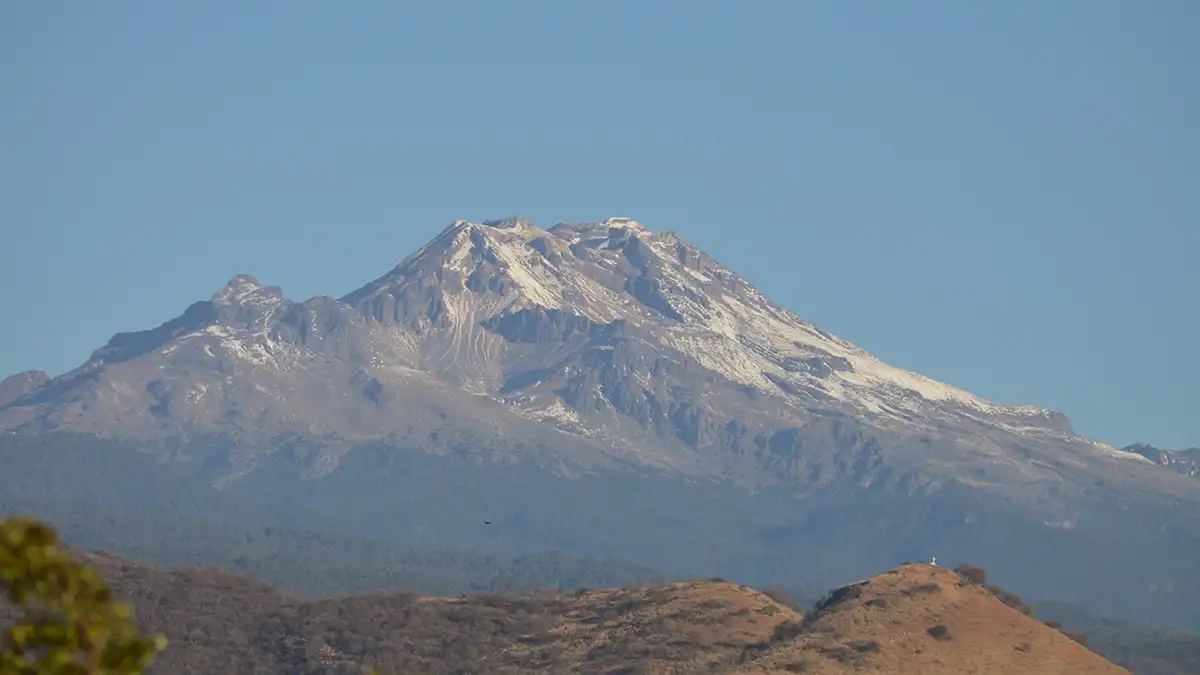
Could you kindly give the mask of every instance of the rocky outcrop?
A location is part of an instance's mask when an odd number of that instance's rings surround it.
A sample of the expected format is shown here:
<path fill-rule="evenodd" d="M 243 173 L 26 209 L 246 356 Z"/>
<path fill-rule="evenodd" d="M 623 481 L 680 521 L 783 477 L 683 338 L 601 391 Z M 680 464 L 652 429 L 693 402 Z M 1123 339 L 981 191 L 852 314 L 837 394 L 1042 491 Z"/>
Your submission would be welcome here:
<path fill-rule="evenodd" d="M 0 407 L 7 405 L 43 385 L 50 379 L 49 375 L 43 371 L 31 370 L 15 374 L 0 381 Z"/>
<path fill-rule="evenodd" d="M 1138 443 L 1122 448 L 1123 451 L 1136 454 L 1149 460 L 1162 468 L 1191 477 L 1200 477 L 1200 448 L 1190 448 L 1180 451 L 1163 450 L 1147 444 Z"/>

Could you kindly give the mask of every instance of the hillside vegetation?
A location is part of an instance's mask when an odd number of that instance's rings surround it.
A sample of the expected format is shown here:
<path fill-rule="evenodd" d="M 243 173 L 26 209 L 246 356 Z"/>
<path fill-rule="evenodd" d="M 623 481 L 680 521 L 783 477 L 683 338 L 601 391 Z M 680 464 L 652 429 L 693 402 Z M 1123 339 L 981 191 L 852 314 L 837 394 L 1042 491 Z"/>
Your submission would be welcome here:
<path fill-rule="evenodd" d="M 1024 597 L 1074 602 L 1097 616 L 1116 616 L 1149 627 L 1197 632 L 1200 613 L 1186 599 L 1199 583 L 1190 556 L 1156 556 L 1153 567 L 1134 564 L 1153 547 L 1157 530 L 1121 540 L 1041 525 L 1032 530 L 1002 508 L 961 511 L 940 500 L 912 495 L 898 504 L 868 492 L 828 493 L 802 498 L 781 488 L 764 488 L 752 496 L 726 484 L 686 482 L 661 476 L 608 472 L 568 479 L 538 467 L 433 455 L 394 448 L 356 448 L 337 472 L 317 480 L 301 480 L 265 466 L 255 481 L 213 489 L 204 446 L 189 447 L 189 456 L 156 459 L 130 444 L 69 435 L 0 436 L 0 510 L 43 514 L 62 529 L 68 541 L 166 565 L 203 564 L 234 570 L 313 597 L 393 587 L 446 596 L 469 591 L 576 585 L 607 586 L 675 578 L 723 577 L 755 587 L 786 586 L 810 597 L 907 560 L 927 560 L 933 552 L 947 560 L 980 562 Z M 539 573 L 512 580 L 499 579 L 493 562 L 419 564 L 406 553 L 461 552 L 491 557 L 502 570 L 508 561 L 556 550 L 609 571 L 578 573 L 574 584 Z M 1134 518 L 1099 504 L 1093 520 Z M 1070 574 L 1047 573 L 1045 559 L 1069 566 Z"/>
<path fill-rule="evenodd" d="M 170 646 L 147 672 L 185 675 L 219 672 L 256 673 L 359 673 L 364 665 L 385 673 L 828 673 L 1034 673 L 1055 672 L 1122 673 L 1126 671 L 949 570 L 925 564 L 908 565 L 833 592 L 806 615 L 764 593 L 722 580 L 690 581 L 602 590 L 544 591 L 523 595 L 490 593 L 450 599 L 392 592 L 308 602 L 279 592 L 268 585 L 213 570 L 155 568 L 101 553 L 76 552 L 77 557 L 110 581 L 118 597 L 133 602 L 142 629 L 167 636 Z M 14 607 L 0 607 L 0 620 L 7 624 L 17 617 Z"/>
<path fill-rule="evenodd" d="M 456 595 L 467 592 L 615 586 L 668 580 L 668 574 L 651 568 L 551 550 L 514 556 L 448 549 L 409 549 L 384 541 L 319 532 L 262 526 L 252 527 L 183 517 L 166 509 L 140 509 L 69 502 L 51 503 L 0 498 L 0 516 L 32 514 L 56 527 L 68 541 L 87 549 L 102 550 L 128 558 L 166 566 L 209 566 L 267 582 L 288 592 L 313 598 L 354 594 L 378 590 L 396 590 L 435 595 Z"/>

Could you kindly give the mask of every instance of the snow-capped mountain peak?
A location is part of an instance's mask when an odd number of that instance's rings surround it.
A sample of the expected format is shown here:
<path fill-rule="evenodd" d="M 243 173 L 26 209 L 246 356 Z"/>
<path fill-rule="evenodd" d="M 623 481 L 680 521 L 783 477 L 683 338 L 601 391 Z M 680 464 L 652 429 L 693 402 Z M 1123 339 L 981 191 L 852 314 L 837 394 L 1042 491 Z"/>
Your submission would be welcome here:
<path fill-rule="evenodd" d="M 523 217 L 478 222 L 457 220 L 388 272 L 339 300 L 321 296 L 299 304 L 248 275 L 237 275 L 208 301 L 194 303 L 183 315 L 151 330 L 117 335 L 82 367 L 23 394 L 0 415 L 0 426 L 38 424 L 102 427 L 117 419 L 146 428 L 175 429 L 184 424 L 214 429 L 238 419 L 239 428 L 371 437 L 407 433 L 407 418 L 388 407 L 416 396 L 420 406 L 433 390 L 490 401 L 508 414 L 665 466 L 730 463 L 767 461 L 764 456 L 794 456 L 803 440 L 794 430 L 824 419 L 838 419 L 891 435 L 947 438 L 977 447 L 1066 443 L 1093 453 L 1134 457 L 1074 436 L 1065 417 L 1052 410 L 994 403 L 955 387 L 883 362 L 862 348 L 802 319 L 675 233 L 656 231 L 629 217 L 540 228 Z M 837 441 L 874 453 L 865 436 L 843 433 Z M 138 412 L 143 401 L 158 413 Z"/>
<path fill-rule="evenodd" d="M 799 407 L 839 406 L 889 423 L 927 428 L 947 416 L 963 416 L 1015 430 L 1032 429 L 1069 434 L 1069 424 L 1060 413 L 1035 407 L 998 405 L 961 389 L 884 363 L 859 347 L 813 325 L 776 304 L 742 278 L 672 232 L 657 232 L 630 218 L 557 225 L 544 231 L 524 218 L 513 217 L 480 223 L 458 220 L 389 273 L 343 299 L 383 323 L 405 325 L 426 336 L 430 345 L 475 344 L 475 353 L 438 357 L 439 367 L 482 391 L 500 391 L 506 378 L 492 362 L 512 347 L 486 325 L 526 310 L 550 310 L 603 326 L 620 322 L 637 338 L 675 352 L 736 386 L 751 388 Z"/>

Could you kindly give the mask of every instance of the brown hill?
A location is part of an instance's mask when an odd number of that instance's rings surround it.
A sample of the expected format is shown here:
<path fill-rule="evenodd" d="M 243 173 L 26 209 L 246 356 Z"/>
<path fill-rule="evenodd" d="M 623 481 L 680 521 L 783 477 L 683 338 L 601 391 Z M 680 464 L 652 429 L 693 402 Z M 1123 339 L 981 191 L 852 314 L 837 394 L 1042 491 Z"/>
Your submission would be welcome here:
<path fill-rule="evenodd" d="M 217 672 L 260 673 L 360 673 L 360 665 L 372 665 L 384 673 L 894 673 L 1128 673 L 1051 628 L 1007 606 L 980 587 L 963 584 L 952 571 L 927 565 L 908 565 L 836 592 L 809 618 L 753 589 L 721 581 L 698 581 L 572 593 L 545 591 L 522 596 L 491 594 L 457 598 L 436 598 L 394 593 L 307 602 L 281 594 L 265 584 L 207 569 L 162 570 L 102 554 L 84 554 L 111 582 L 118 594 L 134 602 L 143 628 L 165 633 L 172 643 L 151 672 L 184 675 Z M 0 622 L 12 617 L 0 606 Z"/>
<path fill-rule="evenodd" d="M 749 673 L 887 673 L 892 675 L 950 673 L 1042 674 L 1057 673 L 1128 673 L 1061 633 L 1007 605 L 981 587 L 963 582 L 952 570 L 931 565 L 919 564 L 904 566 L 862 582 L 838 589 L 800 629 L 792 640 L 778 641 L 765 653 L 736 672 Z"/>

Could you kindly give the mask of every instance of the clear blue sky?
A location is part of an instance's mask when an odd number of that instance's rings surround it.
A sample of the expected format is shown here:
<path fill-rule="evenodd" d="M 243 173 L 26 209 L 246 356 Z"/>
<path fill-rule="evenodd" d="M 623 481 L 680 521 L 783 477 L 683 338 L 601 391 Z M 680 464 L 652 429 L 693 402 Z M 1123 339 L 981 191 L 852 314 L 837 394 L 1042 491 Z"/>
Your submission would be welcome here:
<path fill-rule="evenodd" d="M 292 299 L 343 294 L 385 271 L 456 218 L 477 220 L 519 213 L 542 225 L 620 215 L 681 233 L 802 316 L 903 366 L 1005 402 L 1040 404 L 1064 410 L 1083 433 L 1118 445 L 1140 439 L 1170 448 L 1200 444 L 1200 117 L 1200 2 L 1193 0 L 870 1 L 448 1 L 66 2 L 0 2 L 0 372 L 70 369 L 116 332 L 157 326 L 243 271 L 284 287 Z"/>

